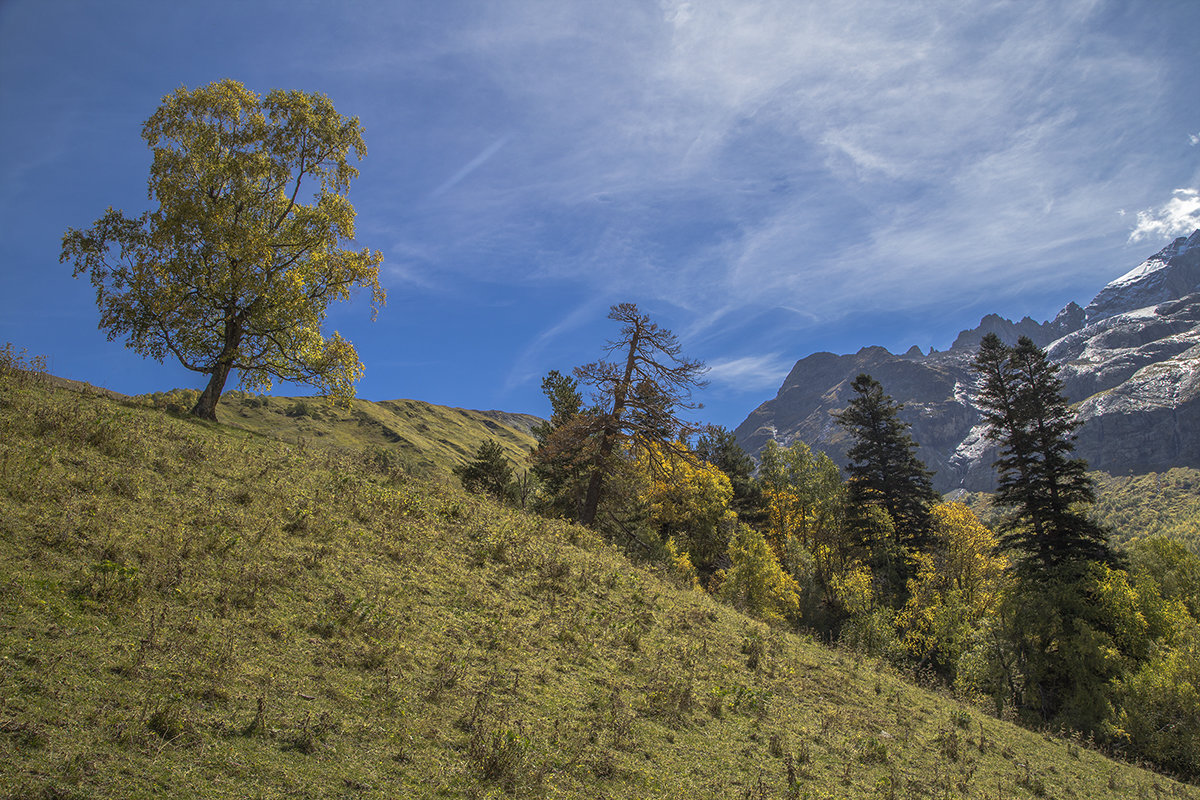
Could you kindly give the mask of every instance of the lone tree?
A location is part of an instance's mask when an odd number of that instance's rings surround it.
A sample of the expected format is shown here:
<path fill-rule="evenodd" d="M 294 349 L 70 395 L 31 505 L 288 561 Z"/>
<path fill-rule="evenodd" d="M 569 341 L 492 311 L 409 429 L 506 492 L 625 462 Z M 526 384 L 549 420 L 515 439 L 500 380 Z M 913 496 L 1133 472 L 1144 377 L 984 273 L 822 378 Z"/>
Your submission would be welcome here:
<path fill-rule="evenodd" d="M 490 439 L 480 445 L 473 460 L 454 468 L 453 473 L 458 477 L 466 490 L 473 493 L 485 492 L 501 500 L 511 499 L 514 488 L 514 472 L 512 464 L 497 441 Z"/>
<path fill-rule="evenodd" d="M 159 206 L 133 219 L 111 208 L 87 231 L 67 229 L 59 261 L 73 261 L 75 277 L 87 272 L 96 288 L 101 326 L 112 340 L 124 335 L 127 346 L 160 362 L 169 354 L 190 370 L 211 376 L 192 413 L 211 421 L 230 372 L 238 369 L 243 388 L 269 389 L 273 379 L 306 383 L 335 396 L 350 397 L 363 368 L 352 345 L 335 332 L 327 337 L 321 330 L 331 300 L 347 300 L 353 287 L 372 290 L 372 319 L 387 298 L 377 279 L 382 253 L 341 247 L 354 239 L 355 212 L 345 194 L 357 172 L 348 159 L 366 155 L 358 118 L 340 116 L 322 94 L 275 90 L 262 97 L 228 78 L 194 90 L 181 88 L 166 97 L 141 132 L 153 154 L 147 193 Z"/>
<path fill-rule="evenodd" d="M 916 455 L 917 446 L 908 431 L 910 426 L 898 418 L 903 406 L 884 393 L 881 385 L 867 374 L 859 374 L 851 385 L 854 394 L 846 409 L 836 415 L 837 422 L 851 435 L 853 443 L 847 452 L 851 507 L 879 506 L 886 510 L 894 525 L 898 544 L 904 549 L 905 562 L 902 566 L 898 591 L 904 586 L 904 580 L 912 576 L 912 553 L 928 549 L 932 527 L 930 509 L 940 498 L 932 487 L 931 473 Z"/>
<path fill-rule="evenodd" d="M 651 445 L 673 449 L 673 443 L 694 433 L 699 427 L 680 419 L 680 411 L 699 408 L 690 401 L 692 390 L 706 385 L 702 378 L 707 368 L 702 362 L 684 358 L 675 334 L 653 322 L 632 303 L 611 306 L 608 318 L 622 324 L 620 336 L 608 343 L 607 353 L 620 355 L 622 362 L 600 360 L 575 369 L 577 380 L 593 387 L 597 413 L 593 416 L 596 433 L 596 448 L 579 521 L 589 526 L 594 523 L 611 457 L 619 442 L 626 442 L 636 449 L 653 452 Z"/>
<path fill-rule="evenodd" d="M 994 464 L 999 476 L 995 503 L 1008 511 L 1000 541 L 1001 548 L 1017 553 L 1024 567 L 1043 571 L 1077 561 L 1113 562 L 1114 556 L 1103 530 L 1086 516 L 1085 507 L 1094 501 L 1094 490 L 1083 460 L 1072 457 L 1074 432 L 1079 425 L 1063 393 L 1057 366 L 1048 361 L 1045 353 L 1028 338 L 1023 336 L 1015 347 L 1008 347 L 993 333 L 984 337 L 973 365 L 981 380 L 977 401 L 983 412 L 987 438 L 1000 444 L 1000 456 Z"/>

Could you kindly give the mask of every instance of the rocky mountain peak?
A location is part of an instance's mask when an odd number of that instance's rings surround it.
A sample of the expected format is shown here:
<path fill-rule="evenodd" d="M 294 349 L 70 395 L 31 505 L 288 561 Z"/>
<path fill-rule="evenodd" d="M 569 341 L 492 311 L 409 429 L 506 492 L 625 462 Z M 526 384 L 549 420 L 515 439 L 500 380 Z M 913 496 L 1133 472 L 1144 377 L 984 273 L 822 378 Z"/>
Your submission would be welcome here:
<path fill-rule="evenodd" d="M 1085 309 L 1086 323 L 1091 324 L 1111 316 L 1179 298 L 1200 290 L 1200 228 L 1187 237 L 1179 237 L 1161 250 L 1103 288 Z"/>
<path fill-rule="evenodd" d="M 1074 304 L 1070 304 L 1079 311 L 1072 311 L 1070 305 L 1062 310 L 1053 322 L 1039 323 L 1027 315 L 1017 323 L 996 314 L 989 314 L 982 318 L 979 325 L 973 329 L 961 331 L 951 346 L 951 351 L 974 351 L 985 335 L 994 333 L 1004 342 L 1010 345 L 1014 344 L 1023 336 L 1028 337 L 1041 347 L 1067 332 L 1071 324 L 1078 320 L 1077 328 L 1082 326 L 1083 309 Z"/>
<path fill-rule="evenodd" d="M 845 461 L 845 440 L 832 415 L 846 405 L 849 382 L 860 372 L 870 373 L 904 407 L 900 417 L 910 424 L 923 461 L 934 471 L 937 490 L 992 488 L 995 447 L 985 439 L 974 397 L 976 378 L 970 364 L 982 336 L 993 332 L 1009 345 L 1027 335 L 1060 365 L 1067 397 L 1078 406 L 1081 422 L 1076 451 L 1094 467 L 1118 475 L 1163 470 L 1176 466 L 1200 467 L 1200 230 L 1178 239 L 1108 285 L 1085 307 L 1070 302 L 1052 321 L 1039 323 L 1027 316 L 1016 322 L 992 313 L 984 317 L 977 328 L 960 333 L 949 351 L 924 354 L 917 346 L 898 356 L 879 346 L 864 347 L 854 355 L 814 354 L 797 361 L 775 398 L 762 404 L 734 431 L 741 446 L 755 456 L 769 439 L 787 445 L 799 440 L 828 453 L 838 464 Z"/>

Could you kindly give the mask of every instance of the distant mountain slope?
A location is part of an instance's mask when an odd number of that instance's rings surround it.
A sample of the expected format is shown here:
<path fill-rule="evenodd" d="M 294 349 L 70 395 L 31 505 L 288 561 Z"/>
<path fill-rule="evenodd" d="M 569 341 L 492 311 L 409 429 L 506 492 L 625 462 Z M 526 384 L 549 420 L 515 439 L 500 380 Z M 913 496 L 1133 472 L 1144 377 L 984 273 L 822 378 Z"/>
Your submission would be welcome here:
<path fill-rule="evenodd" d="M 1095 471 L 1088 473 L 1095 483 L 1096 501 L 1091 511 L 1091 517 L 1107 528 L 1114 543 L 1121 546 L 1149 537 L 1165 537 L 1181 544 L 1200 556 L 1200 469 L 1176 467 L 1164 472 L 1152 472 L 1140 475 L 1114 476 Z M 998 510 L 992 506 L 993 494 L 980 492 L 956 492 L 955 500 L 965 503 L 988 525 L 997 526 L 1002 518 Z"/>
<path fill-rule="evenodd" d="M 1200 467 L 1200 229 L 1187 238 L 1182 237 L 1105 287 L 1085 308 L 1072 302 L 1050 322 L 1038 323 L 1027 317 L 1016 323 L 994 315 L 985 316 L 977 328 L 960 333 L 949 351 L 924 354 L 916 347 L 899 356 L 881 347 L 867 347 L 853 355 L 815 354 L 798 361 L 774 398 L 762 404 L 734 432 L 749 453 L 757 454 L 770 438 L 785 444 L 803 440 L 844 464 L 845 442 L 830 413 L 846 406 L 850 382 L 860 371 L 872 374 L 905 409 L 900 416 L 910 423 L 922 457 L 936 473 L 935 486 L 942 492 L 953 489 L 986 490 L 994 486 L 994 449 L 983 439 L 979 413 L 973 404 L 975 378 L 970 364 L 982 336 L 993 332 L 1011 344 L 1024 334 L 1042 346 L 1061 367 L 1068 397 L 1078 405 L 1082 425 L 1076 450 L 1093 468 L 1117 475 L 1139 474 L 1181 466 Z"/>

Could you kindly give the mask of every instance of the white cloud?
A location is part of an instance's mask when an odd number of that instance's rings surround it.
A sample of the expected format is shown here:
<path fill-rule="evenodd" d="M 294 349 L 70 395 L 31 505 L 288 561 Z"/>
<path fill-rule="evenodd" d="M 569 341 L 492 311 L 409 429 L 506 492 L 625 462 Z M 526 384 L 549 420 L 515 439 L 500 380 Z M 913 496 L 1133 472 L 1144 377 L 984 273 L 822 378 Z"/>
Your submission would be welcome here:
<path fill-rule="evenodd" d="M 989 293 L 1008 294 L 1093 273 L 1100 246 L 1126 233 L 1114 210 L 1145 196 L 1156 152 L 1129 148 L 1158 128 L 1168 100 L 1155 52 L 1103 29 L 1103 7 L 1090 0 L 1034 0 L 1020 4 L 940 0 L 909 6 L 885 0 L 845 0 L 836 4 L 787 0 L 664 1 L 656 5 L 615 0 L 610 4 L 496 3 L 430 51 L 436 64 L 468 63 L 466 75 L 486 74 L 486 94 L 506 116 L 492 128 L 511 132 L 502 154 L 452 192 L 442 194 L 418 237 L 442 253 L 433 260 L 445 273 L 486 273 L 502 252 L 521 254 L 508 262 L 512 280 L 565 282 L 610 296 L 669 302 L 695 316 L 683 326 L 718 338 L 752 308 L 787 308 L 816 321 L 871 307 L 902 310 Z"/>
<path fill-rule="evenodd" d="M 1165 239 L 1189 234 L 1200 227 L 1200 191 L 1193 188 L 1182 188 L 1174 191 L 1171 199 L 1161 206 L 1138 212 L 1136 226 L 1129 237 L 1129 241 L 1136 242 L 1145 239 Z"/>
<path fill-rule="evenodd" d="M 1189 141 L 1192 146 L 1200 145 L 1200 133 L 1195 134 L 1189 134 Z"/>
<path fill-rule="evenodd" d="M 776 352 L 768 355 L 714 360 L 708 364 L 709 370 L 705 376 L 710 381 L 730 385 L 742 391 L 758 391 L 778 387 L 791 369 L 792 363 Z"/>

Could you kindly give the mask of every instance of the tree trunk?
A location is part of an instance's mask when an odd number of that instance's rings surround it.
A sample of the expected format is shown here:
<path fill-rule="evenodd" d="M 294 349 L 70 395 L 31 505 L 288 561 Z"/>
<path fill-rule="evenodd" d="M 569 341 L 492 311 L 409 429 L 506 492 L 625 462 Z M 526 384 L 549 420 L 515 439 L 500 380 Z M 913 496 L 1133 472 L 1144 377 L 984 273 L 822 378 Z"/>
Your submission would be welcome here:
<path fill-rule="evenodd" d="M 216 360 L 210 380 L 191 413 L 200 418 L 216 422 L 216 407 L 237 354 L 244 332 L 243 324 L 249 309 L 236 310 L 236 304 L 231 299 L 226 311 L 222 351 Z"/>
<path fill-rule="evenodd" d="M 211 421 L 217 421 L 216 408 L 231 368 L 229 364 L 219 362 L 211 374 L 210 380 L 191 412 L 194 416 Z"/>
<path fill-rule="evenodd" d="M 611 431 L 606 427 L 603 433 L 601 443 L 589 482 L 579 523 L 589 527 L 593 525 L 597 511 L 603 483 L 604 473 L 612 448 L 612 442 L 616 435 L 615 431 Z"/>
<path fill-rule="evenodd" d="M 590 479 L 580 520 L 581 524 L 589 527 L 593 525 L 598 508 L 604 477 L 604 472 L 608 466 L 608 460 L 614 448 L 614 442 L 620 431 L 620 419 L 624 409 L 627 394 L 631 383 L 636 362 L 637 349 L 641 334 L 640 326 L 632 332 L 624 373 L 621 381 L 614 389 L 614 403 L 609 422 L 604 428 L 592 475 Z"/>

